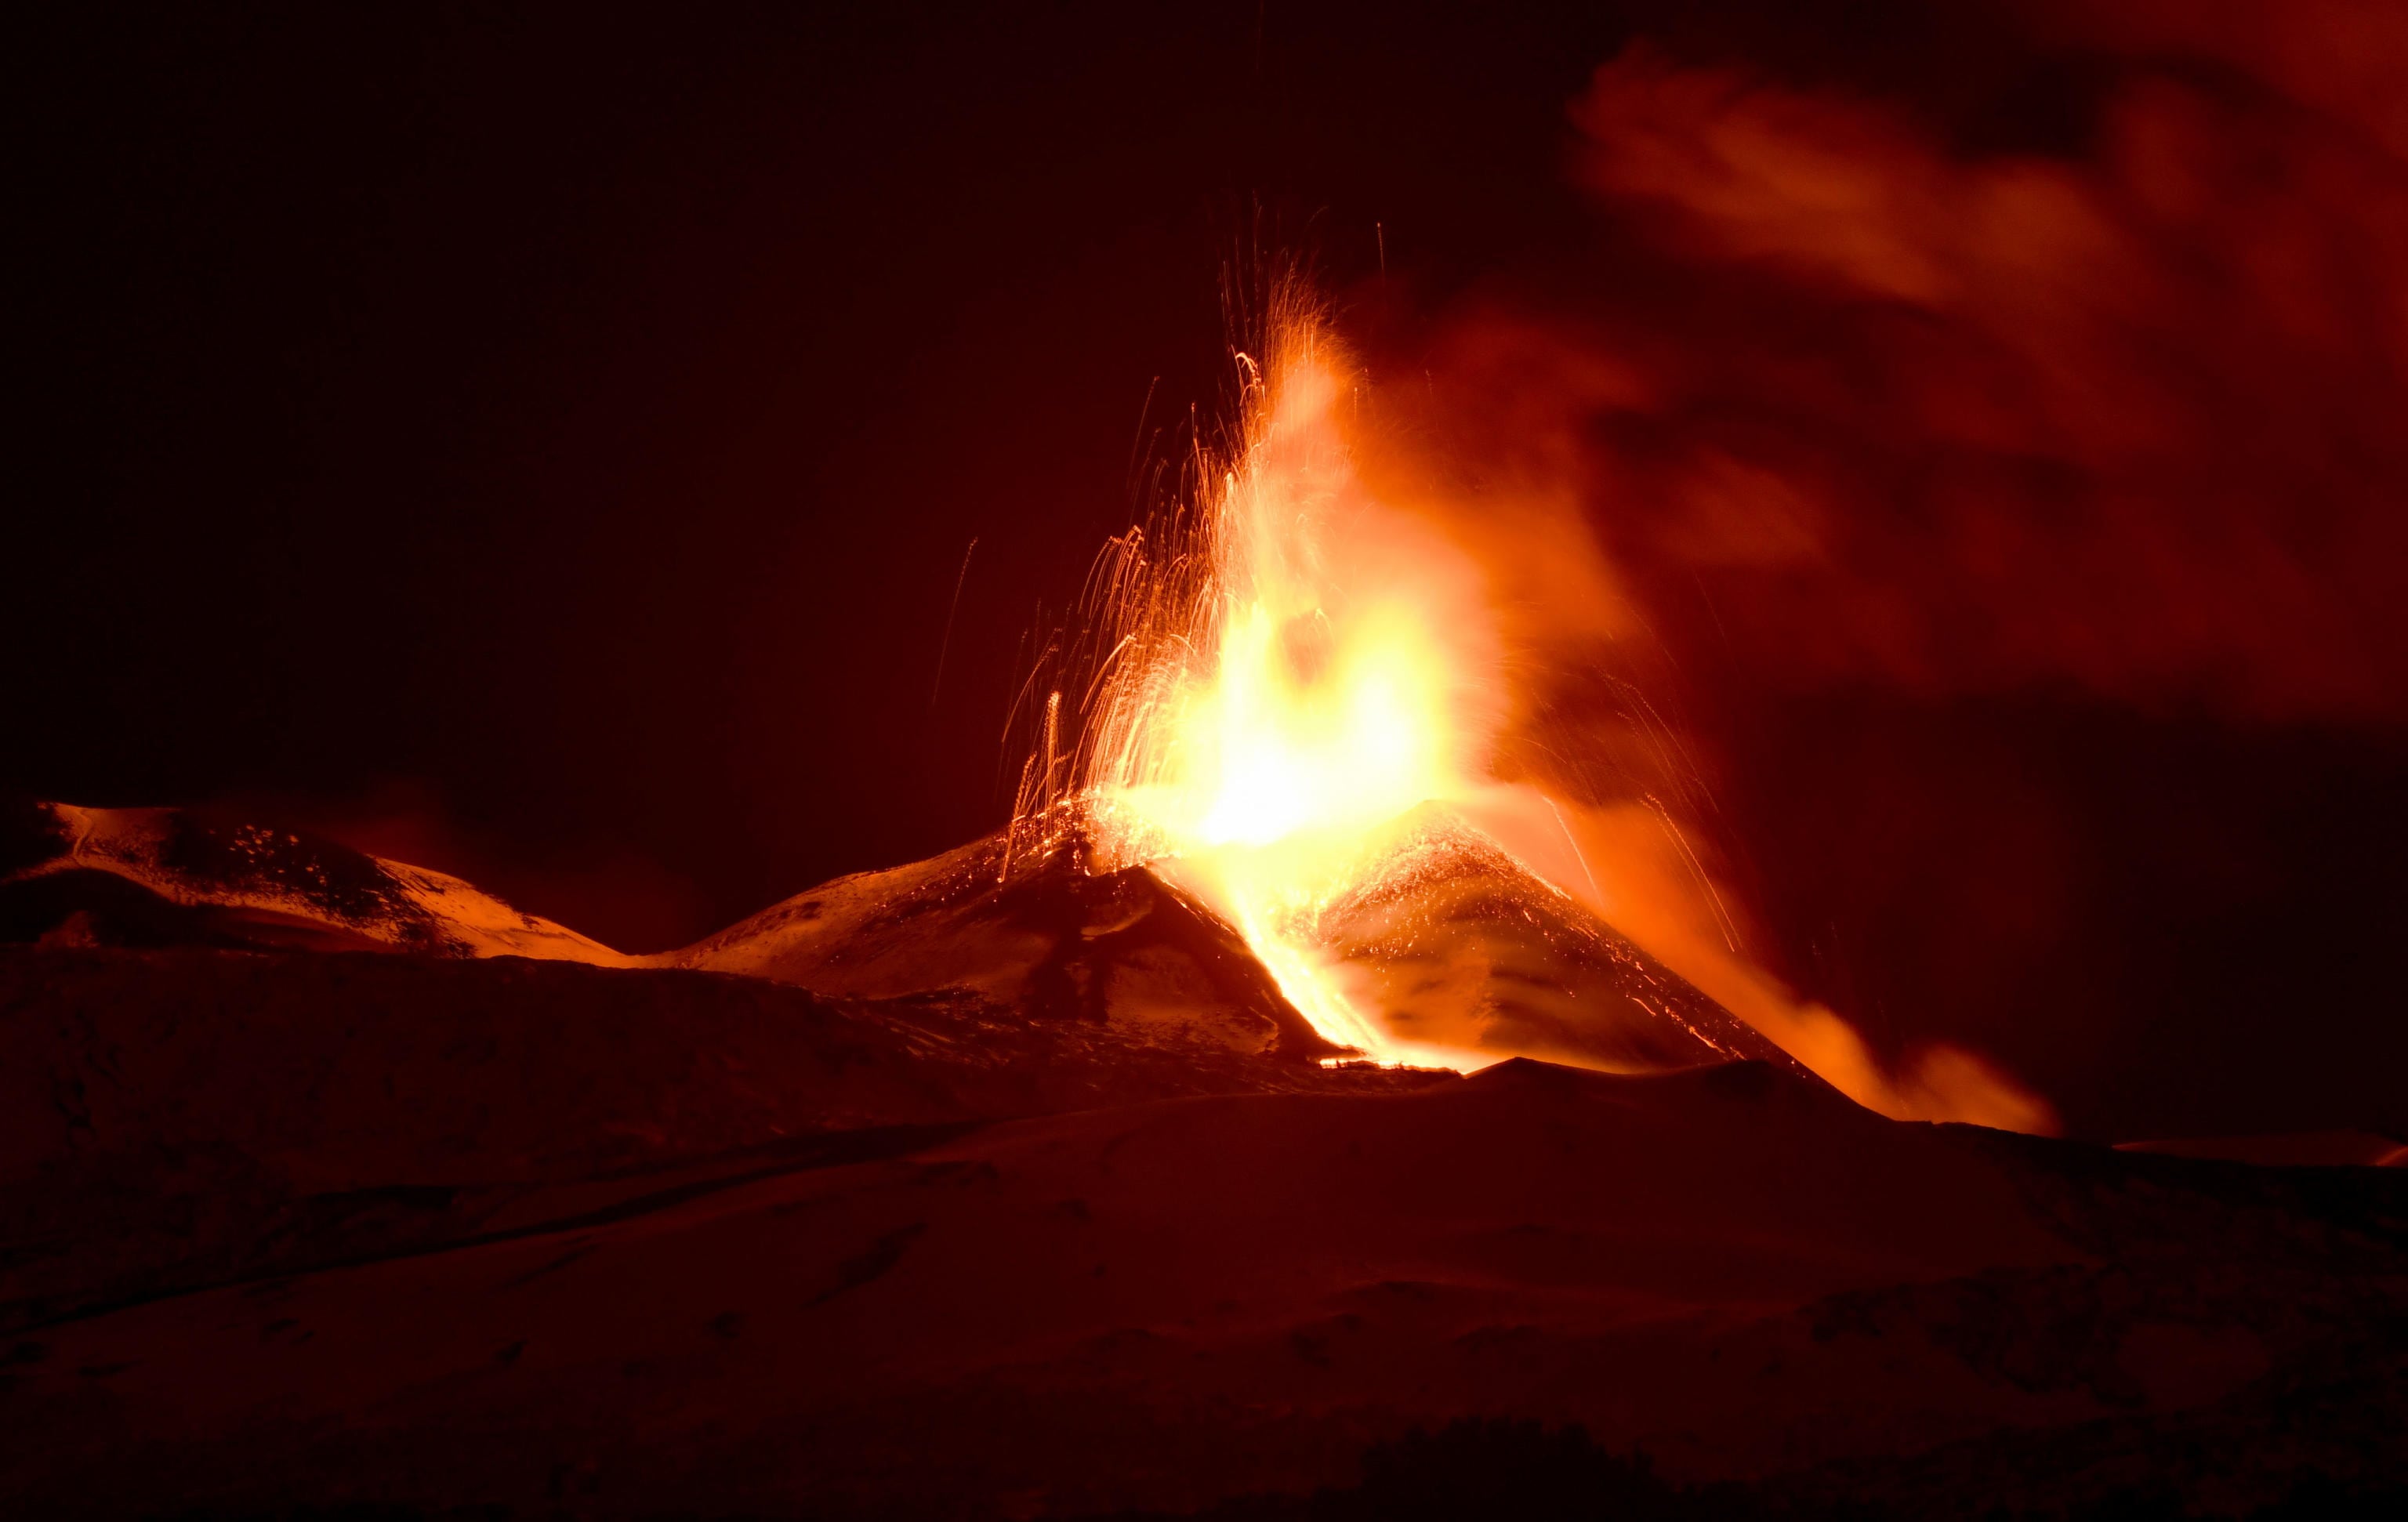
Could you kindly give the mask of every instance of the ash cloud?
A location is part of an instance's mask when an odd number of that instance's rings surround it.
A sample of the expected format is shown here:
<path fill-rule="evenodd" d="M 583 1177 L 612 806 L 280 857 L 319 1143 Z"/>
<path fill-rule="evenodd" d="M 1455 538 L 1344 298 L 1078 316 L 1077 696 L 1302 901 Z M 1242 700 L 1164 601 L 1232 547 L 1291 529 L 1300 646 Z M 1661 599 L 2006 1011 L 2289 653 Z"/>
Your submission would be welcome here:
<path fill-rule="evenodd" d="M 1721 996 L 1817 1020 L 1841 1008 L 1913 1087 L 1917 1048 L 1942 1040 L 1998 1054 L 2071 1108 L 2075 1126 L 2184 1125 L 2182 1102 L 2134 1099 L 2138 1031 L 2232 1054 L 2263 1038 L 2272 996 L 2346 1005 L 2370 991 L 2348 949 L 2401 895 L 2332 838 L 2354 808 L 2373 841 L 2401 835 L 2384 797 L 2408 704 L 2408 14 L 2330 0 L 2304 6 L 2024 7 L 1995 26 L 2017 70 L 2052 81 L 2046 103 L 1891 65 L 1849 77 L 1767 47 L 1637 40 L 1604 63 L 1571 108 L 1568 170 L 1600 219 L 1594 248 L 1544 275 L 1469 299 L 1437 335 L 1426 430 L 1477 465 L 1489 536 L 1531 502 L 1573 503 L 1604 550 L 1560 620 L 1532 613 L 1522 658 L 1545 678 L 1519 735 L 1527 768 L 1591 802 L 1598 837 L 1682 833 L 1653 892 L 1676 938 L 1748 949 L 1769 968 L 1762 998 L 1684 968 Z M 2216 1112 L 2303 1119 L 2315 1104 L 2297 1094 Z M 2236 926 L 2262 948 L 2234 959 Z"/>
<path fill-rule="evenodd" d="M 1640 43 L 1605 65 L 1574 109 L 1574 175 L 1659 262 L 1564 332 L 1553 313 L 1484 330 L 1464 358 L 1474 386 L 1542 376 L 1512 390 L 1529 423 L 1580 433 L 1599 524 L 1617 561 L 1657 582 L 1689 577 L 1738 660 L 1797 683 L 1867 682 L 1937 693 L 2064 680 L 2121 702 L 2194 701 L 2251 717 L 2398 721 L 2408 702 L 2408 135 L 2396 106 L 2356 86 L 2377 56 L 2408 79 L 2408 27 L 2339 5 L 2307 9 L 2334 34 L 2346 15 L 2369 22 L 2352 46 L 2258 53 L 2243 25 L 2148 27 L 2128 18 L 2081 158 L 1963 153 L 1908 104 L 1786 84 L 1746 65 L 1685 65 Z"/>

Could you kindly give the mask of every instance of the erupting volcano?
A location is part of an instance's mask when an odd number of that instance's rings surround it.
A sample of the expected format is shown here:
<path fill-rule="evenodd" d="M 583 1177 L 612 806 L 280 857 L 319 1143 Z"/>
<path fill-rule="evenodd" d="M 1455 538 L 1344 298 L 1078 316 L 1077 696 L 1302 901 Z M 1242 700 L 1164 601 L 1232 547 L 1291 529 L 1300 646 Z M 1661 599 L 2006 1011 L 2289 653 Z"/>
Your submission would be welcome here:
<path fill-rule="evenodd" d="M 1050 687 L 1010 826 L 916 865 L 830 882 L 693 944 L 626 955 L 464 883 L 293 830 L 171 810 L 20 808 L 7 821 L 0 912 L 9 1144 L 0 1198 L 28 1228 L 0 1274 L 0 1316 L 18 1336 L 0 1389 L 0 1483 L 43 1505 L 125 1515 L 200 1501 L 221 1510 L 366 1497 L 583 1514 L 1425 1515 L 1412 1497 L 1520 1492 L 1531 1515 L 1817 1515 L 1867 1503 L 1936 1516 L 2102 1500 L 2123 1472 L 2086 1457 L 2103 1444 L 2241 1455 L 2233 1494 L 2251 1505 L 2297 1490 L 2290 1429 L 2261 1408 L 2315 1411 L 2316 1471 L 2380 1486 L 2397 1472 L 2359 1457 L 2401 1434 L 2373 1328 L 2398 1316 L 2401 1170 L 2355 1167 L 2338 1185 L 2193 1158 L 2389 1164 L 2400 1148 L 2365 1132 L 2123 1152 L 1903 1124 L 1968 1113 L 2035 1129 L 2046 1110 L 1956 1053 L 1953 1081 L 1919 1086 L 1885 1075 L 1828 1013 L 1788 1004 L 1759 971 L 1740 986 L 1770 1029 L 1702 992 L 1613 922 L 1609 883 L 1647 883 L 1645 865 L 1601 854 L 1581 801 L 1508 775 L 1505 739 L 1522 719 L 1497 569 L 1450 528 L 1374 487 L 1371 383 L 1296 285 L 1274 303 L 1263 343 L 1240 354 L 1243 420 L 1226 455 L 1198 453 L 1194 498 L 1108 547 L 1090 587 L 1081 687 Z M 2194 1457 L 2171 1463 L 2194 1494 L 2226 1482 Z M 1679 921 L 1641 897 L 1618 901 L 1656 930 Z"/>
<path fill-rule="evenodd" d="M 1241 419 L 1226 454 L 1197 447 L 1192 501 L 1109 545 L 1094 574 L 1073 668 L 1084 691 L 1046 693 L 1037 751 L 1025 762 L 1006 863 L 1060 851 L 1073 837 L 1103 871 L 1142 867 L 1208 906 L 1233 928 L 1324 1040 L 1370 1059 L 1471 1069 L 1518 1055 L 1638 1072 L 1736 1057 L 1813 1063 L 1859 1100 L 1908 1113 L 1841 1026 L 1825 1015 L 1792 1053 L 1709 998 L 1611 925 L 1599 874 L 1570 823 L 1581 809 L 1499 773 L 1499 739 L 1522 708 L 1487 567 L 1447 531 L 1445 509 L 1403 507 L 1383 495 L 1357 455 L 1377 439 L 1377 397 L 1303 281 L 1285 275 L 1271 288 L 1255 352 L 1238 351 Z M 1941 1106 L 2045 1127 L 2045 1109 L 1974 1067 Z M 1660 822 L 1693 869 L 1680 893 L 1712 895 L 1674 819 Z"/>
<path fill-rule="evenodd" d="M 2392 1517 L 2408 1493 L 2408 1156 L 2381 957 L 2401 912 L 2401 494 L 2408 491 L 2408 30 L 2354 0 L 2120 14 L 2017 0 L 1908 22 L 1889 7 L 1635 7 L 1569 22 L 1266 8 L 992 22 L 703 10 L 392 36 L 117 22 L 50 133 L 94 160 L 55 179 L 92 204 L 33 220 L 76 246 L 45 405 L 91 414 L 56 447 L 59 532 L 11 553 L 12 740 L 0 777 L 0 1515 L 781 1519 L 784 1522 L 2100 1522 L 2111 1516 Z M 1252 208 L 1216 284 L 1196 198 L 1217 184 Z"/>

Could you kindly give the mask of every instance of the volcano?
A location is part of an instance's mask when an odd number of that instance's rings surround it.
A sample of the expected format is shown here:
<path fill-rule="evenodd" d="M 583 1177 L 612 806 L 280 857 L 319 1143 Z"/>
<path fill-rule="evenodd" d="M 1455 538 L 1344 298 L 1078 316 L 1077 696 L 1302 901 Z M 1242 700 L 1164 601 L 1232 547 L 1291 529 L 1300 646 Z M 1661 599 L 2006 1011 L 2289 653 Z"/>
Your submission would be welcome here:
<path fill-rule="evenodd" d="M 1084 836 L 1074 828 L 1046 850 L 1013 863 L 1009 830 L 916 866 L 845 878 L 796 896 L 662 960 L 668 965 L 768 979 L 833 996 L 877 998 L 972 998 L 1025 1014 L 1142 1033 L 1149 1041 L 1317 1059 L 1340 1054 L 1299 1015 L 1240 939 L 1204 909 L 1142 867 L 1095 873 Z"/>
<path fill-rule="evenodd" d="M 443 873 L 374 856 L 306 833 L 162 809 L 110 810 L 46 803 L 21 809 L 12 824 L 18 862 L 0 884 L 0 922 L 12 939 L 48 945 L 384 952 L 456 958 L 504 956 L 737 974 L 848 1000 L 912 1001 L 1125 1035 L 1151 1045 L 1316 1060 L 1362 1055 L 1324 1039 L 1226 923 L 1146 866 L 1097 871 L 1086 830 L 1075 818 L 1051 825 L 1033 852 L 1010 829 L 917 865 L 838 879 L 789 898 L 691 946 L 652 956 L 628 956 Z M 1806 1070 L 1448 811 L 1428 806 L 1398 822 L 1376 842 L 1379 867 L 1322 912 L 1318 945 L 1354 977 L 1404 1040 L 1484 1060 L 1528 1055 L 1611 1071 L 1659 1071 L 1740 1058 Z"/>
<path fill-rule="evenodd" d="M 5 1114 L 0 1490 L 44 1515 L 280 1515 L 347 1504 L 447 1515 L 973 1516 L 1382 1515 L 1351 1487 L 1413 1455 L 1441 1486 L 1500 1485 L 1518 1421 L 1568 1433 L 1573 1476 L 1644 1473 L 1663 1515 L 1966 1515 L 2116 1503 L 2143 1491 L 2232 1511 L 2286 1503 L 2306 1481 L 2368 1496 L 2408 1483 L 2408 1170 L 2262 1166 L 1885 1119 L 1856 1107 L 1457 820 L 1435 811 L 1401 820 L 1387 867 L 1325 909 L 1315 933 L 1398 1021 L 1498 1060 L 1470 1076 L 1355 1061 L 1314 1030 L 1228 925 L 1152 869 L 1101 867 L 1074 829 L 1030 854 L 1005 834 L 915 866 L 830 882 L 677 953 L 629 958 L 450 878 L 290 832 L 178 815 L 47 806 L 20 815 L 0 971 Z"/>

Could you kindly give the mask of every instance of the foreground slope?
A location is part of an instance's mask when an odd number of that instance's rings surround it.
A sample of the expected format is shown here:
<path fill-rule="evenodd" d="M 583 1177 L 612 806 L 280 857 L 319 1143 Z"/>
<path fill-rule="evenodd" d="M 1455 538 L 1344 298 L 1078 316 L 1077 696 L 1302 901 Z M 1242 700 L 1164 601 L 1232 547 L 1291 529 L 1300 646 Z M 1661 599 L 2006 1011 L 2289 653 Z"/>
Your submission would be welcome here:
<path fill-rule="evenodd" d="M 1122 1507 L 1192 1509 L 1240 1494 L 1346 1482 L 1365 1443 L 1469 1414 L 1578 1422 L 1612 1446 L 1640 1445 L 1677 1476 L 1746 1478 L 1772 1496 L 1896 1502 L 1910 1515 L 1982 1515 L 1993 1500 L 2054 1506 L 2128 1485 L 2135 1464 L 2193 1498 L 2241 1507 L 2279 1493 L 2306 1467 L 2362 1485 L 2407 1480 L 2408 1176 L 2355 1169 L 2337 1181 L 1886 1121 L 1761 1064 L 1623 1078 L 1513 1061 L 1471 1079 L 1393 1095 L 1267 1093 L 1151 1100 L 994 1125 L 865 1159 L 803 1158 L 537 1230 L 189 1293 L 41 1327 L 21 1340 L 1 1401 L 0 1492 L 110 1514 L 354 1501 L 594 1515 L 1062 1516 Z"/>
<path fill-rule="evenodd" d="M 680 970 L 601 969 L 516 958 L 461 960 L 385 955 L 44 949 L 0 950 L 0 1331 L 195 1285 L 464 1240 L 683 1185 L 672 1172 L 703 1162 L 735 1169 L 902 1146 L 933 1127 L 1196 1093 L 1383 1090 L 1444 1077 L 1323 1068 L 1309 1055 L 1238 1051 L 1174 1030 L 1129 1029 L 1063 1015 L 1039 1019 L 966 992 L 896 1000 L 833 1000 L 765 982 Z"/>

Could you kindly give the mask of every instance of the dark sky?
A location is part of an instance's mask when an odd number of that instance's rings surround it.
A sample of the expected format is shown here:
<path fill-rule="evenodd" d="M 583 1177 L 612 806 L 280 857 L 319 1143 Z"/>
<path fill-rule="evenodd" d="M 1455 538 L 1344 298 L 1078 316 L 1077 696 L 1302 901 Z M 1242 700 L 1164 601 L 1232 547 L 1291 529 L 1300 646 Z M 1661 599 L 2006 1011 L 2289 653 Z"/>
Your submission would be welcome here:
<path fill-rule="evenodd" d="M 14 489 L 0 639 L 10 711 L 0 787 L 79 802 L 216 804 L 291 820 L 458 872 L 629 950 L 675 945 L 822 878 L 921 857 L 994 828 L 1009 805 L 1003 725 L 1035 631 L 1076 591 L 1096 545 L 1145 506 L 1146 466 L 1226 401 L 1223 271 L 1252 248 L 1305 251 L 1380 360 L 1430 364 L 1473 309 L 1562 316 L 1577 337 L 1732 360 L 1711 409 L 1585 435 L 1627 482 L 1701 438 L 1779 456 L 1791 383 L 1731 378 L 1752 355 L 1841 354 L 1877 371 L 1860 292 L 1825 281 L 1829 309 L 1683 273 L 1732 256 L 1734 233 L 1658 237 L 1598 195 L 1681 197 L 1589 164 L 1568 108 L 1634 34 L 1687 65 L 1749 68 L 1803 92 L 1896 104 L 1951 165 L 2017 153 L 2089 165 L 2139 43 L 2032 27 L 1978 7 L 1488 7 L 1181 6 L 521 8 L 61 7 L 15 44 Z M 2328 643 L 2233 655 L 2230 683 L 2125 659 L 2129 634 L 2048 638 L 1926 665 L 1790 655 L 1835 607 L 1880 602 L 1887 564 L 1834 551 L 1828 574 L 1726 588 L 1710 561 L 1638 532 L 1623 536 L 1714 771 L 1729 854 L 1764 926 L 1766 960 L 1892 1050 L 1937 1037 L 1992 1052 L 2090 1131 L 2408 1124 L 2399 943 L 2403 748 L 2396 668 Z M 2168 68 L 2205 97 L 2289 126 L 2279 93 L 2202 41 Z M 2234 348 L 2175 356 L 2243 398 L 2290 381 Z M 2321 437 L 2272 444 L 2387 490 L 2397 462 Z M 2053 492 L 2091 467 L 2024 450 L 2013 467 Z M 2349 700 L 2271 701 L 2347 667 Z M 2057 618 L 2045 597 L 1999 601 L 1987 625 Z M 2315 602 L 2335 561 L 2304 555 L 2288 570 Z M 1765 610 L 1753 633 L 1710 596 Z"/>
<path fill-rule="evenodd" d="M 437 811 L 473 865 L 536 905 L 624 944 L 674 943 L 827 875 L 917 857 L 995 826 L 1003 718 L 1041 601 L 1069 598 L 1101 540 L 1132 519 L 1141 415 L 1155 456 L 1178 452 L 1162 429 L 1224 399 L 1221 271 L 1265 224 L 1326 246 L 1326 265 L 1349 278 L 1376 263 L 1378 222 L 1398 259 L 1451 280 L 1570 204 L 1555 170 L 1564 104 L 1614 36 L 1599 21 L 1526 26 L 1398 13 L 1390 25 L 1227 5 L 1177 7 L 656 7 L 624 16 L 423 7 L 375 23 L 340 7 L 63 16 L 36 50 L 34 277 L 20 287 L 19 353 L 36 380 L 22 445 L 5 660 L 28 723 L 5 760 L 8 786 L 88 801 L 316 800 L 327 816 Z M 946 611 L 970 538 L 978 540 L 937 691 Z"/>

